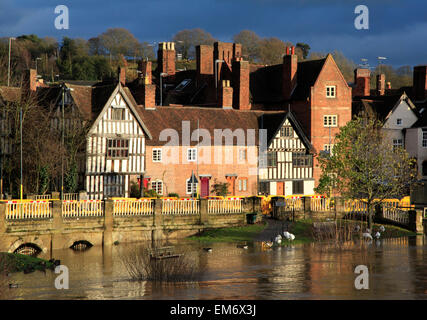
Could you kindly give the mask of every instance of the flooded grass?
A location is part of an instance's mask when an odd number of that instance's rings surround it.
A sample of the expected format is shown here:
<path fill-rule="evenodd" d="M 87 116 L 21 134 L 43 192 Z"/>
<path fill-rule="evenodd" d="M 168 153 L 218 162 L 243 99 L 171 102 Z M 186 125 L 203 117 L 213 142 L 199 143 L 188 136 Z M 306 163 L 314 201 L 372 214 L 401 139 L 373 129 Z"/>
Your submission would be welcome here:
<path fill-rule="evenodd" d="M 46 260 L 30 256 L 20 254 L 0 252 L 0 268 L 3 270 L 7 270 L 7 272 L 18 272 L 29 271 L 29 270 L 33 271 L 37 270 L 42 271 L 53 268 L 53 263 Z"/>
<path fill-rule="evenodd" d="M 204 230 L 203 232 L 194 236 L 189 237 L 189 239 L 204 242 L 231 242 L 248 241 L 252 241 L 258 234 L 264 230 L 267 225 L 264 221 L 256 224 L 247 225 L 236 227 Z"/>

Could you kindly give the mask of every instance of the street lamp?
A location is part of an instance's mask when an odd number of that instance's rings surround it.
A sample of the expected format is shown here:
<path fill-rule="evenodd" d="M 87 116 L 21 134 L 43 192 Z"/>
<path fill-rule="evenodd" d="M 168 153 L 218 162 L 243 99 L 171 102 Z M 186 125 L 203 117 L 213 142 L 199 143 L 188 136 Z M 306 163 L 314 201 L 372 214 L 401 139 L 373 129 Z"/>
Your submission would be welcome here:
<path fill-rule="evenodd" d="M 38 60 L 42 60 L 42 59 L 38 57 L 35 59 L 36 71 L 36 76 L 38 74 L 38 70 L 37 63 Z"/>
<path fill-rule="evenodd" d="M 10 37 L 9 40 L 9 51 L 8 68 L 8 79 L 7 86 L 10 86 L 10 72 L 11 56 L 11 42 L 12 40 L 16 40 L 16 38 L 12 37 Z"/>
<path fill-rule="evenodd" d="M 218 59 L 216 60 L 215 61 L 215 86 L 217 89 L 217 81 L 218 83 L 217 79 L 218 77 L 217 72 L 218 74 L 217 65 L 218 63 L 222 63 L 225 61 L 223 60 Z"/>
<path fill-rule="evenodd" d="M 383 61 L 387 59 L 388 58 L 384 57 L 379 56 L 378 58 L 377 56 L 379 67 L 379 74 L 381 74 L 381 61 Z"/>
<path fill-rule="evenodd" d="M 162 90 L 163 86 L 162 81 L 163 76 L 168 76 L 168 74 L 166 73 L 160 73 L 160 106 L 164 105 L 163 104 L 162 94 Z"/>
<path fill-rule="evenodd" d="M 65 87 L 67 86 L 63 82 L 62 87 L 62 134 L 61 163 L 61 200 L 64 200 L 64 157 L 63 155 L 65 147 L 65 125 L 64 108 L 65 92 L 68 91 L 66 92 L 74 91 L 74 89 Z"/>

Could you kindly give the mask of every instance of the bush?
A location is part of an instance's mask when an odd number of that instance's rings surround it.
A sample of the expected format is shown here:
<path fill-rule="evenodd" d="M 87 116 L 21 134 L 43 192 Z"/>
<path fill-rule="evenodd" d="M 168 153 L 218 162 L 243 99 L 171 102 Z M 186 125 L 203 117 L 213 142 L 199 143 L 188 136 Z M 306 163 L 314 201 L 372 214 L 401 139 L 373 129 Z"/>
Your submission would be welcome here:
<path fill-rule="evenodd" d="M 136 248 L 128 254 L 120 258 L 125 267 L 129 275 L 133 280 L 142 281 L 167 282 L 177 282 L 192 281 L 196 279 L 199 273 L 195 259 L 191 257 L 189 253 L 185 253 L 178 257 L 161 259 L 151 259 L 150 250 L 146 248 Z"/>
<path fill-rule="evenodd" d="M 140 196 L 140 188 L 138 184 L 139 183 L 133 182 L 131 182 L 130 191 L 130 197 L 133 198 L 139 198 Z"/>
<path fill-rule="evenodd" d="M 175 197 L 180 198 L 178 194 L 176 193 L 170 193 L 169 192 L 168 197 Z"/>
<path fill-rule="evenodd" d="M 148 189 L 148 190 L 144 188 L 144 197 L 155 198 L 159 198 L 159 196 L 156 191 L 152 189 Z"/>

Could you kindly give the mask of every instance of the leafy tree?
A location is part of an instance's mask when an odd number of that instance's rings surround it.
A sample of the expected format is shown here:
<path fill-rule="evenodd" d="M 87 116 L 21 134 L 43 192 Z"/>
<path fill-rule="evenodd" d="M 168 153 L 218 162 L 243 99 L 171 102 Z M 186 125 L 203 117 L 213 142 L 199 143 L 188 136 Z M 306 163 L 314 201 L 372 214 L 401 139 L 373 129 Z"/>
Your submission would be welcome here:
<path fill-rule="evenodd" d="M 271 65 L 283 63 L 283 57 L 285 50 L 286 46 L 291 46 L 292 44 L 288 42 L 286 43 L 279 39 L 274 37 L 270 38 L 264 38 L 259 42 L 259 46 L 260 62 L 264 64 Z"/>
<path fill-rule="evenodd" d="M 78 187 L 78 174 L 77 165 L 75 161 L 74 160 L 66 173 L 66 174 L 64 178 L 64 186 L 65 192 L 74 193 L 77 191 Z"/>
<path fill-rule="evenodd" d="M 298 48 L 302 51 L 302 55 L 303 59 L 306 59 L 308 56 L 309 52 L 311 48 L 308 44 L 304 43 L 297 43 L 296 46 L 296 48 Z"/>
<path fill-rule="evenodd" d="M 115 57 L 122 53 L 125 56 L 133 56 L 135 49 L 139 43 L 132 33 L 126 29 L 122 28 L 110 28 L 99 36 L 102 46 L 105 50 L 111 57 Z"/>
<path fill-rule="evenodd" d="M 260 57 L 260 44 L 261 38 L 254 32 L 250 30 L 244 30 L 233 36 L 233 42 L 242 44 L 243 56 L 250 61 L 254 62 L 259 61 Z"/>
<path fill-rule="evenodd" d="M 216 41 L 211 34 L 199 28 L 191 29 L 182 30 L 175 34 L 172 39 L 176 44 L 176 49 L 178 53 L 181 53 L 184 59 L 195 59 L 195 46 L 204 44 L 211 45 Z"/>
<path fill-rule="evenodd" d="M 355 118 L 340 129 L 340 133 L 336 137 L 332 155 L 322 156 L 318 158 L 322 173 L 319 184 L 315 190 L 316 192 L 330 195 L 336 192 L 346 199 L 357 199 L 367 204 L 368 214 L 368 228 L 372 225 L 373 208 L 388 198 L 398 198 L 404 196 L 404 190 L 416 179 L 416 172 L 414 164 L 407 153 L 403 148 L 393 148 L 387 135 L 381 128 L 382 123 L 372 118 Z"/>
<path fill-rule="evenodd" d="M 218 182 L 216 179 L 215 182 L 212 186 L 212 188 L 211 192 L 216 194 L 218 196 L 226 196 L 230 193 L 229 190 L 229 183 L 226 183 Z"/>

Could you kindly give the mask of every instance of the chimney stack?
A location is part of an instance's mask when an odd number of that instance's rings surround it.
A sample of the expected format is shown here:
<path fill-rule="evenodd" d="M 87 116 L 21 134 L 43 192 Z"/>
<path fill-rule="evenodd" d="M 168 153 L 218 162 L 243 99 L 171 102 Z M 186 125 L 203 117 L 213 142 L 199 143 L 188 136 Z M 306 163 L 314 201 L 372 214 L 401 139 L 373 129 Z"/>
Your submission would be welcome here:
<path fill-rule="evenodd" d="M 355 87 L 353 90 L 353 97 L 356 96 L 370 96 L 370 69 L 365 69 L 359 68 L 354 70 L 354 79 Z"/>
<path fill-rule="evenodd" d="M 222 80 L 221 84 L 222 84 L 220 89 L 219 96 L 219 106 L 225 109 L 231 109 L 233 106 L 233 89 L 230 85 L 230 80 Z"/>
<path fill-rule="evenodd" d="M 427 65 L 422 65 L 424 66 L 418 66 L 414 67 L 413 78 L 413 94 L 416 100 L 418 101 L 423 100 L 427 98 Z"/>
<path fill-rule="evenodd" d="M 29 69 L 24 72 L 22 86 L 24 90 L 24 91 L 30 92 L 35 92 L 37 87 L 37 74 L 35 69 Z"/>
<path fill-rule="evenodd" d="M 249 61 L 243 61 L 240 57 L 232 62 L 232 68 L 233 90 L 233 108 L 241 110 L 247 110 L 251 109 L 250 103 L 249 92 L 249 81 L 250 77 L 249 66 Z"/>
<path fill-rule="evenodd" d="M 170 76 L 174 76 L 176 71 L 175 66 L 175 60 L 176 56 L 175 47 L 175 43 L 173 42 L 161 42 L 160 44 L 159 42 L 158 55 L 158 67 L 159 73 L 167 73 L 169 77 Z"/>
<path fill-rule="evenodd" d="M 382 96 L 385 94 L 385 74 L 378 74 L 376 78 L 376 82 L 377 86 L 376 87 L 376 91 L 377 95 Z"/>
<path fill-rule="evenodd" d="M 291 97 L 293 91 L 297 84 L 297 74 L 298 58 L 295 54 L 295 47 L 291 47 L 291 51 L 289 55 L 289 47 L 286 47 L 286 53 L 283 59 L 282 89 L 284 100 L 289 100 Z"/>
<path fill-rule="evenodd" d="M 386 90 L 387 88 L 387 90 L 391 90 L 391 82 L 387 82 Z"/>
<path fill-rule="evenodd" d="M 126 85 L 126 68 L 124 67 L 118 67 L 118 77 L 119 81 L 123 87 L 124 86 Z"/>
<path fill-rule="evenodd" d="M 144 80 L 144 84 L 152 84 L 152 62 L 147 60 L 141 60 L 138 64 L 138 70 L 142 73 L 140 73 L 142 76 Z"/>

